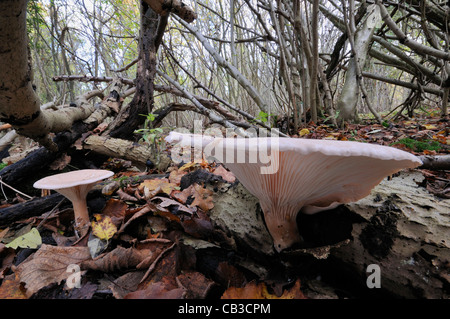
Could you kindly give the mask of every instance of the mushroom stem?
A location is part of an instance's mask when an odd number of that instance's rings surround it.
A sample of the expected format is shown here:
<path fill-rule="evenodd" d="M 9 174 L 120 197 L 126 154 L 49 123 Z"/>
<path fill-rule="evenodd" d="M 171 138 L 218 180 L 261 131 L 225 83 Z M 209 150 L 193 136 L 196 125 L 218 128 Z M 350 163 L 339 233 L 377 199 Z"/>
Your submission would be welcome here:
<path fill-rule="evenodd" d="M 280 252 L 285 249 L 290 247 L 294 244 L 303 242 L 303 239 L 299 233 L 296 220 L 298 209 L 294 207 L 277 207 L 274 205 L 263 205 L 261 202 L 261 207 L 264 213 L 264 217 L 267 228 L 272 237 L 274 243 L 274 247 L 277 252 Z"/>
<path fill-rule="evenodd" d="M 84 198 L 80 198 L 72 202 L 74 212 L 75 226 L 75 228 L 78 232 L 81 238 L 82 237 L 87 233 L 87 232 L 89 228 L 90 222 L 86 199 Z"/>

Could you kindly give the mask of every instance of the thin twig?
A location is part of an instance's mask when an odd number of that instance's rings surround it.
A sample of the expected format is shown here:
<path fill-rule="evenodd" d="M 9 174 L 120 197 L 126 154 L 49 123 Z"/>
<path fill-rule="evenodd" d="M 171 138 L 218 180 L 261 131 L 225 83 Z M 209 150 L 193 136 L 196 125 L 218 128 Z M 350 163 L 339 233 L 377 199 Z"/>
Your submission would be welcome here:
<path fill-rule="evenodd" d="M 43 219 L 38 225 L 36 228 L 38 229 L 36 230 L 40 230 L 40 229 L 45 221 L 53 215 L 59 207 L 66 199 L 67 198 L 64 198 L 54 207 L 53 208 Z"/>
<path fill-rule="evenodd" d="M 0 175 L 0 183 L 5 186 L 6 186 L 19 194 L 20 194 L 28 198 L 29 199 L 30 199 L 34 198 L 16 189 L 2 181 L 2 177 Z"/>

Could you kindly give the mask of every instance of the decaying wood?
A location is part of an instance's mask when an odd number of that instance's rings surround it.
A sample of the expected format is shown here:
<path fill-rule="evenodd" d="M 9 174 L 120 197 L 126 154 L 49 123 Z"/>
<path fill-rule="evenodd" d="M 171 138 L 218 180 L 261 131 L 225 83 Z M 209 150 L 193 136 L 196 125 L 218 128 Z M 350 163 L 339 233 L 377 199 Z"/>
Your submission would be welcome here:
<path fill-rule="evenodd" d="M 43 197 L 38 198 L 14 205 L 6 208 L 0 209 L 0 227 L 10 226 L 14 222 L 24 219 L 41 215 L 43 213 L 49 211 L 54 207 L 62 200 L 65 199 L 63 195 L 56 193 L 51 195 Z M 65 200 L 65 204 L 71 205 L 69 200 Z"/>
<path fill-rule="evenodd" d="M 367 277 L 367 265 L 374 264 L 380 266 L 381 287 L 399 297 L 414 298 L 448 298 L 450 294 L 448 289 L 450 282 L 450 200 L 443 200 L 434 196 L 418 185 L 423 179 L 423 175 L 416 171 L 403 173 L 389 181 L 384 181 L 374 189 L 369 196 L 355 203 L 346 205 L 349 210 L 360 218 L 358 222 L 353 223 L 352 239 L 348 245 L 332 251 L 332 255 L 350 266 L 358 274 L 363 278 Z"/>
<path fill-rule="evenodd" d="M 432 155 L 421 155 L 423 156 L 419 156 L 419 157 L 423 164 L 420 168 L 432 170 L 450 170 L 450 155 L 430 156 Z"/>
<path fill-rule="evenodd" d="M 150 146 L 136 143 L 131 141 L 116 138 L 112 138 L 95 135 L 92 135 L 84 140 L 84 147 L 86 148 L 107 156 L 120 158 L 143 164 L 145 165 L 149 159 L 153 163 L 158 170 L 165 171 L 171 162 L 171 161 L 165 154 L 156 154 L 154 150 Z"/>
<path fill-rule="evenodd" d="M 381 288 L 394 296 L 417 298 L 445 298 L 450 296 L 449 286 L 450 270 L 450 200 L 439 199 L 418 184 L 424 179 L 420 171 L 402 172 L 399 176 L 390 179 L 386 179 L 373 189 L 370 195 L 360 201 L 346 205 L 342 205 L 337 209 L 312 215 L 299 214 L 297 220 L 301 234 L 309 244 L 306 248 L 299 248 L 284 252 L 283 255 L 288 264 L 290 259 L 297 260 L 289 266 L 294 270 L 302 266 L 297 256 L 312 256 L 318 260 L 331 259 L 353 270 L 354 275 L 360 282 L 362 286 L 366 286 L 367 266 L 371 264 L 379 265 L 381 272 Z M 265 226 L 258 200 L 239 184 L 230 188 L 220 188 L 215 197 L 215 205 L 209 214 L 216 227 L 225 231 L 233 240 L 237 251 L 244 251 L 250 255 L 264 254 L 268 260 L 276 257 L 272 247 L 272 242 Z M 335 241 L 330 241 L 332 232 L 341 233 L 334 236 Z M 264 276 L 264 266 L 258 269 Z"/>

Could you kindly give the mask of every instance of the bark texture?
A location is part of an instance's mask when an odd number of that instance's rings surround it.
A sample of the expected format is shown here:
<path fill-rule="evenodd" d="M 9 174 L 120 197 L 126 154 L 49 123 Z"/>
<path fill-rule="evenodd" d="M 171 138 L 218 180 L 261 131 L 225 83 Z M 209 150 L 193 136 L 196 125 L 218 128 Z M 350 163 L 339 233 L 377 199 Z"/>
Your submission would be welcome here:
<path fill-rule="evenodd" d="M 355 120 L 356 108 L 358 100 L 360 87 L 358 77 L 358 67 L 360 71 L 363 68 L 365 63 L 369 47 L 377 22 L 381 19 L 378 7 L 373 5 L 368 8 L 367 16 L 361 28 L 354 35 L 354 52 L 357 52 L 355 59 L 355 56 L 350 59 L 345 79 L 344 85 L 342 89 L 340 97 L 337 103 L 337 108 L 340 112 L 339 116 L 344 120 Z"/>
<path fill-rule="evenodd" d="M 352 239 L 349 244 L 333 251 L 332 254 L 350 266 L 363 277 L 367 276 L 366 269 L 368 265 L 375 264 L 380 267 L 381 275 L 381 287 L 397 296 L 405 298 L 449 298 L 450 270 L 448 263 L 450 259 L 450 200 L 441 200 L 417 185 L 424 177 L 418 172 L 411 173 L 403 173 L 389 181 L 385 181 L 378 185 L 369 196 L 355 203 L 347 205 L 350 210 L 363 219 L 353 224 Z"/>
<path fill-rule="evenodd" d="M 57 111 L 40 109 L 40 102 L 33 88 L 33 78 L 28 47 L 28 41 L 26 25 L 26 18 L 27 0 L 8 0 L 0 2 L 0 66 L 0 117 L 1 121 L 11 124 L 18 133 L 31 138 L 54 151 L 58 148 L 48 135 L 49 132 L 60 132 L 70 128 L 73 122 L 86 118 L 94 111 L 94 107 L 86 101 L 78 101 L 76 107 L 65 108 Z"/>
<path fill-rule="evenodd" d="M 305 247 L 283 252 L 279 256 L 283 258 L 291 271 L 299 271 L 314 258 L 317 265 L 331 261 L 342 266 L 340 269 L 350 269 L 351 274 L 361 287 L 366 287 L 367 265 L 374 264 L 380 266 L 381 278 L 381 288 L 390 295 L 403 298 L 448 298 L 450 294 L 450 268 L 448 263 L 450 259 L 450 200 L 439 199 L 418 185 L 424 178 L 420 171 L 405 171 L 390 180 L 386 179 L 373 189 L 370 195 L 357 202 L 341 206 L 335 209 L 311 215 L 298 214 L 297 222 L 300 233 L 305 239 Z M 259 260 L 270 260 L 274 258 L 273 244 L 265 225 L 257 199 L 239 184 L 232 187 L 220 187 L 215 197 L 215 206 L 210 213 L 210 218 L 215 224 L 232 238 L 237 250 L 253 256 L 267 256 Z"/>

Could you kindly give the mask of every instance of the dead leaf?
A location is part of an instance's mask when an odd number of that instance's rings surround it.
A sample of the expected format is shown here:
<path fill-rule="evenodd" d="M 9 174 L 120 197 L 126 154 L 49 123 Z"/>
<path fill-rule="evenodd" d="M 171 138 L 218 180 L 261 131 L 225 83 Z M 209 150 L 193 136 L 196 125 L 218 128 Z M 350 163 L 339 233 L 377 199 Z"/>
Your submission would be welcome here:
<path fill-rule="evenodd" d="M 94 259 L 84 261 L 81 265 L 82 269 L 91 269 L 96 271 L 100 271 L 108 273 L 111 272 L 125 270 L 134 268 L 146 258 L 150 252 L 147 250 L 139 250 L 135 248 L 126 248 L 119 246 L 110 252 L 105 253 Z"/>
<path fill-rule="evenodd" d="M 170 195 L 173 190 L 179 187 L 178 186 L 177 184 L 171 183 L 165 178 L 161 178 L 163 179 L 152 179 L 146 180 L 140 184 L 138 188 L 141 193 L 144 191 L 144 187 L 148 188 L 149 191 L 152 191 L 160 187 L 161 191 L 162 192 L 168 195 Z"/>
<path fill-rule="evenodd" d="M 208 295 L 208 294 L 217 284 L 213 281 L 204 276 L 202 273 L 194 271 L 184 271 L 181 275 L 177 276 L 177 280 L 186 290 L 186 298 L 193 299 L 205 299 Z"/>
<path fill-rule="evenodd" d="M 301 137 L 310 133 L 310 131 L 306 128 L 302 129 L 299 131 L 299 136 Z"/>
<path fill-rule="evenodd" d="M 198 218 L 194 217 L 195 218 L 187 219 L 182 221 L 182 226 L 185 232 L 190 235 L 196 238 L 209 239 L 213 234 L 214 230 L 214 226 L 212 225 L 211 221 Z"/>
<path fill-rule="evenodd" d="M 120 188 L 117 190 L 117 194 L 121 200 L 128 201 L 136 202 L 139 200 L 135 197 L 130 195 L 121 189 Z"/>
<path fill-rule="evenodd" d="M 145 290 L 140 290 L 132 292 L 126 295 L 123 299 L 183 299 L 186 293 L 185 289 L 181 288 L 173 288 L 169 286 L 162 282 L 151 283 Z"/>
<path fill-rule="evenodd" d="M 88 247 L 60 247 L 43 244 L 39 250 L 29 259 L 23 262 L 17 267 L 16 272 L 21 282 L 25 283 L 26 293 L 27 297 L 29 297 L 42 288 L 51 284 L 56 283 L 58 284 L 62 281 L 67 279 L 72 273 L 71 271 L 67 271 L 70 265 L 77 265 L 91 258 Z"/>
<path fill-rule="evenodd" d="M 102 214 L 94 214 L 95 221 L 92 221 L 92 225 L 91 223 L 93 235 L 97 237 L 102 240 L 106 240 L 107 241 L 112 238 L 117 231 L 117 227 L 116 226 L 112 221 L 110 217 Z"/>
<path fill-rule="evenodd" d="M 179 185 L 182 177 L 188 173 L 186 171 L 182 171 L 178 169 L 175 169 L 170 172 L 169 178 L 169 182 L 174 184 Z"/>
<path fill-rule="evenodd" d="M 198 184 L 192 184 L 187 188 L 182 191 L 174 191 L 171 196 L 181 203 L 187 203 L 189 197 L 193 197 L 193 201 L 188 206 L 196 206 L 200 208 L 206 212 L 214 207 L 214 203 L 212 197 L 213 191 L 205 188 Z"/>
<path fill-rule="evenodd" d="M 235 175 L 230 171 L 227 170 L 221 165 L 214 169 L 213 174 L 220 176 L 226 181 L 230 183 L 234 183 L 236 179 Z"/>
<path fill-rule="evenodd" d="M 285 290 L 281 296 L 277 296 L 269 292 L 265 283 L 263 282 L 257 284 L 254 280 L 241 288 L 231 287 L 226 290 L 220 299 L 306 299 L 300 289 L 300 280 L 297 280 L 295 284 L 291 289 Z"/>
<path fill-rule="evenodd" d="M 202 187 L 201 185 L 197 184 L 192 184 L 187 190 L 191 189 L 191 194 L 194 198 L 194 200 L 191 204 L 191 206 L 197 206 L 203 210 L 203 211 L 207 211 L 213 208 L 214 206 L 213 198 L 212 197 L 213 191 L 210 190 Z"/>
<path fill-rule="evenodd" d="M 151 201 L 156 204 L 158 208 L 163 208 L 167 209 L 172 206 L 175 206 L 177 211 L 183 212 L 188 214 L 191 215 L 196 212 L 196 209 L 188 207 L 187 206 L 182 204 L 177 201 L 170 198 L 155 196 L 157 197 L 153 197 Z M 159 201 L 158 205 L 154 202 L 158 202 Z"/>
<path fill-rule="evenodd" d="M 113 295 L 116 299 L 123 299 L 128 293 L 136 291 L 139 284 L 145 272 L 146 271 L 130 271 L 121 276 L 114 281 L 109 287 L 112 291 Z"/>
<path fill-rule="evenodd" d="M 112 198 L 110 198 L 106 203 L 105 207 L 102 210 L 102 214 L 106 216 L 109 216 L 114 224 L 114 225 L 118 226 L 121 224 L 125 217 L 128 206 L 124 201 Z"/>
<path fill-rule="evenodd" d="M 63 169 L 69 164 L 71 160 L 71 156 L 70 156 L 65 153 L 63 154 L 49 165 L 49 169 L 52 170 L 59 171 Z"/>
<path fill-rule="evenodd" d="M 17 274 L 11 274 L 4 279 L 0 287 L 0 300 L 9 299 L 27 299 L 27 297 L 25 293 L 25 289 L 22 286 L 19 279 L 17 278 Z"/>

